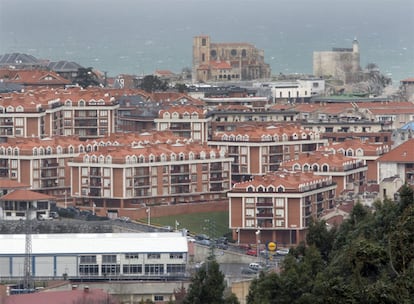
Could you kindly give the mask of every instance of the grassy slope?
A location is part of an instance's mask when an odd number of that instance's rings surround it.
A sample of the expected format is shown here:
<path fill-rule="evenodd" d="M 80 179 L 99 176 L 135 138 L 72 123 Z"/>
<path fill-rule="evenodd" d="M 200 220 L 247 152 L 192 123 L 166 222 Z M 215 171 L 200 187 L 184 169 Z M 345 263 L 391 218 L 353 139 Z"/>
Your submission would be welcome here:
<path fill-rule="evenodd" d="M 201 233 L 209 235 L 211 237 L 218 237 L 222 236 L 230 231 L 228 227 L 229 213 L 221 211 L 219 212 L 215 212 L 197 213 L 173 216 L 162 217 L 156 218 L 151 218 L 151 225 L 168 226 L 175 227 L 175 221 L 179 222 L 178 229 L 186 228 L 193 234 L 201 234 Z"/>

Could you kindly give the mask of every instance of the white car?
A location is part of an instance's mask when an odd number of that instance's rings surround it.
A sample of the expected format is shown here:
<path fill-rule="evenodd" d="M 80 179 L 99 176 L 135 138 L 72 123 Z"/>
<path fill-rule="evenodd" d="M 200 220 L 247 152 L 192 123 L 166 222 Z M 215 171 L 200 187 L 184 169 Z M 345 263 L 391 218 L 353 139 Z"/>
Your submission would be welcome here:
<path fill-rule="evenodd" d="M 281 249 L 276 250 L 276 254 L 279 255 L 283 255 L 283 256 L 288 254 L 289 253 L 289 249 L 285 248 L 281 248 Z"/>

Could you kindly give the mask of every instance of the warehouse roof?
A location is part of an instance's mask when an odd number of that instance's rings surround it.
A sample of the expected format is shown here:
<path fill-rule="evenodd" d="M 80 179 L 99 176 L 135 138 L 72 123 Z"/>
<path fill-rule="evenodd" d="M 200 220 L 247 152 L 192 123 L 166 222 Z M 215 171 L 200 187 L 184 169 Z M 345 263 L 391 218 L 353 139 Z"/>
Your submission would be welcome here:
<path fill-rule="evenodd" d="M 188 252 L 187 238 L 178 232 L 158 232 L 156 233 L 118 233 L 86 234 L 35 234 L 31 235 L 32 245 L 32 255 L 71 254 L 92 254 L 141 253 Z M 0 237 L 0 255 L 19 255 L 25 253 L 25 234 L 2 234 Z"/>

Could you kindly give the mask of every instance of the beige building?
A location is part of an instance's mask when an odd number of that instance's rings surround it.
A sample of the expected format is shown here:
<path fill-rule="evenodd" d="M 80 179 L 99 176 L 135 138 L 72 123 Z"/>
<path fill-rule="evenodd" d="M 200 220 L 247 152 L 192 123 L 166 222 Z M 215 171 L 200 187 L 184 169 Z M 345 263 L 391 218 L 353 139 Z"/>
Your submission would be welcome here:
<path fill-rule="evenodd" d="M 234 81 L 258 79 L 269 78 L 271 74 L 270 66 L 264 62 L 264 51 L 258 49 L 250 43 L 215 43 L 211 42 L 210 36 L 204 35 L 200 35 L 193 38 L 193 64 L 192 68 L 193 78 L 193 82 L 224 81 Z"/>
<path fill-rule="evenodd" d="M 333 48 L 332 51 L 318 51 L 313 53 L 313 74 L 318 77 L 332 77 L 341 80 L 345 83 L 356 82 L 361 79 L 360 56 L 359 43 L 355 38 L 352 44 L 352 48 Z"/>
<path fill-rule="evenodd" d="M 177 106 L 167 107 L 164 109 L 159 111 L 158 118 L 154 119 L 155 124 L 158 131 L 170 130 L 175 136 L 191 139 L 196 142 L 206 143 L 208 139 L 208 129 L 211 118 L 206 118 L 207 111 L 194 106 Z"/>

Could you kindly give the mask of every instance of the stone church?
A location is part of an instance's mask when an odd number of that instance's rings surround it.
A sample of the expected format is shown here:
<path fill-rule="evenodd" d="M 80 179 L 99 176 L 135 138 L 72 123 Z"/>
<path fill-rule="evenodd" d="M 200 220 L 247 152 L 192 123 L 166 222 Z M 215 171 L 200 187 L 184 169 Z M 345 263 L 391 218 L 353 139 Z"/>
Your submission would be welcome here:
<path fill-rule="evenodd" d="M 193 53 L 192 76 L 193 82 L 239 81 L 270 78 L 271 74 L 270 66 L 264 62 L 264 51 L 257 49 L 254 45 L 247 43 L 212 43 L 209 36 L 204 35 L 194 37 L 193 42 Z"/>

